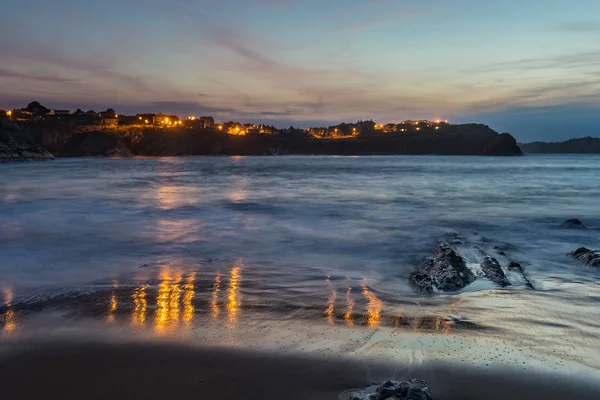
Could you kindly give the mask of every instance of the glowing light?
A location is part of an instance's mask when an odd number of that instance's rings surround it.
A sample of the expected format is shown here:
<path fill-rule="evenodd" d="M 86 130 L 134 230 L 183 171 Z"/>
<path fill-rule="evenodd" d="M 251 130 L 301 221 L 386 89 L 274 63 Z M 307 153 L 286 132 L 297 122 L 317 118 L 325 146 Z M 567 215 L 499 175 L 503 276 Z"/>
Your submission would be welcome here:
<path fill-rule="evenodd" d="M 384 307 L 384 303 L 364 285 L 362 285 L 363 289 L 363 294 L 367 300 L 367 315 L 368 317 L 367 322 L 368 326 L 372 327 L 376 327 L 379 325 L 381 317 L 381 311 Z"/>
<path fill-rule="evenodd" d="M 328 307 L 324 314 L 326 315 L 329 324 L 334 325 L 334 305 L 337 297 L 337 293 L 336 291 L 332 289 L 328 301 Z"/>
<path fill-rule="evenodd" d="M 352 299 L 351 296 L 351 292 L 352 288 L 348 286 L 346 293 L 346 302 L 347 304 L 346 308 L 346 312 L 344 315 L 344 319 L 347 325 L 350 326 L 354 326 L 354 324 L 352 316 L 353 310 L 355 303 Z"/>
<path fill-rule="evenodd" d="M 117 300 L 116 295 L 112 292 L 111 296 L 109 309 L 107 317 L 107 321 L 112 323 L 115 319 L 115 314 L 117 310 Z"/>
<path fill-rule="evenodd" d="M 228 290 L 227 302 L 226 307 L 228 311 L 228 316 L 229 328 L 233 329 L 238 319 L 241 306 L 241 297 L 239 293 L 239 290 L 241 278 L 241 266 L 236 266 L 231 269 Z"/>
<path fill-rule="evenodd" d="M 419 131 L 422 129 L 419 127 L 417 127 L 416 130 Z"/>
<path fill-rule="evenodd" d="M 132 296 L 134 304 L 134 309 L 132 313 L 132 323 L 135 325 L 144 325 L 146 320 L 147 304 L 146 293 L 147 285 L 142 285 L 139 287 L 134 289 L 134 292 Z"/>
<path fill-rule="evenodd" d="M 161 275 L 161 281 L 159 285 L 157 298 L 156 302 L 157 308 L 155 312 L 154 325 L 154 330 L 160 334 L 168 331 L 175 327 L 180 318 L 180 300 L 182 292 L 180 285 L 181 279 L 181 275 L 172 276 L 168 271 L 164 271 Z"/>
<path fill-rule="evenodd" d="M 16 329 L 16 315 L 14 310 L 10 309 L 14 297 L 12 290 L 8 289 L 4 289 L 5 303 L 9 309 L 4 315 L 4 331 L 10 332 Z"/>
<path fill-rule="evenodd" d="M 8 118 L 9 117 L 11 117 L 13 113 L 12 111 L 7 111 Z"/>
<path fill-rule="evenodd" d="M 435 127 L 436 130 L 439 130 L 439 127 Z"/>
<path fill-rule="evenodd" d="M 146 119 L 144 122 L 147 124 L 149 124 L 149 120 Z"/>
<path fill-rule="evenodd" d="M 211 317 L 213 320 L 217 320 L 219 316 L 220 312 L 219 303 L 219 297 L 221 281 L 221 276 L 217 275 L 214 282 L 213 286 L 212 297 L 210 304 L 211 310 Z"/>
<path fill-rule="evenodd" d="M 141 115 L 140 117 L 138 117 L 139 120 L 143 120 L 142 119 Z"/>
<path fill-rule="evenodd" d="M 183 315 L 182 319 L 185 323 L 189 324 L 193 320 L 195 313 L 195 308 L 193 304 L 193 300 L 195 295 L 195 284 L 194 286 L 195 278 L 195 273 L 193 273 L 188 276 L 186 284 L 183 287 L 184 291 L 183 298 Z"/>
<path fill-rule="evenodd" d="M 115 114 L 115 118 L 118 118 L 120 116 L 117 114 Z"/>

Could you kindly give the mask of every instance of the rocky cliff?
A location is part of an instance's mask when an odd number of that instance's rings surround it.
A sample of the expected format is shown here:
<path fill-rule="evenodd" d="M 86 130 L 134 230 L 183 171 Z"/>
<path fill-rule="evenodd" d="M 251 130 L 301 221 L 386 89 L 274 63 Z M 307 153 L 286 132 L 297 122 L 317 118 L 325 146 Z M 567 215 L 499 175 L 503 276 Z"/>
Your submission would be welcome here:
<path fill-rule="evenodd" d="M 53 155 L 40 146 L 19 127 L 5 119 L 0 119 L 0 162 L 7 161 L 39 160 L 54 159 Z"/>
<path fill-rule="evenodd" d="M 521 151 L 514 138 L 509 133 L 499 134 L 485 125 L 472 124 L 448 126 L 442 131 L 395 133 L 375 133 L 348 139 L 316 139 L 302 132 L 261 135 L 234 136 L 210 130 L 179 128 L 164 129 L 155 127 L 130 127 L 82 132 L 63 126 L 49 126 L 41 124 L 29 124 L 27 129 L 39 144 L 49 149 L 57 156 L 125 156 L 129 151 L 134 155 L 153 156 L 207 155 L 378 155 L 411 154 L 454 155 L 482 155 L 505 156 L 522 155 Z"/>

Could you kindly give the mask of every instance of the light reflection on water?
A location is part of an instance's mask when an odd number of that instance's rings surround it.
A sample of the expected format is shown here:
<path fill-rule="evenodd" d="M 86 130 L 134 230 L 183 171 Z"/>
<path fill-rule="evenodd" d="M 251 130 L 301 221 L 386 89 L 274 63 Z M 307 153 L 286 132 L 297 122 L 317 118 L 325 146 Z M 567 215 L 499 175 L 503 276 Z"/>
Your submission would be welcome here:
<path fill-rule="evenodd" d="M 221 276 L 219 273 L 215 278 L 213 286 L 211 302 L 210 301 L 211 315 L 211 319 L 215 322 L 218 318 L 220 313 L 219 298 L 220 289 L 221 281 Z"/>
<path fill-rule="evenodd" d="M 367 321 L 367 325 L 371 327 L 378 327 L 381 319 L 381 312 L 385 304 L 373 293 L 363 284 L 362 286 L 363 290 L 363 294 L 367 300 L 367 314 L 368 318 Z"/>
<path fill-rule="evenodd" d="M 244 261 L 238 260 L 230 273 L 230 279 L 228 288 L 228 292 L 226 308 L 228 312 L 228 323 L 227 328 L 234 329 L 238 320 L 241 306 L 241 296 L 239 292 L 241 281 L 241 272 Z"/>
<path fill-rule="evenodd" d="M 354 323 L 352 315 L 355 303 L 351 296 L 351 292 L 352 288 L 349 286 L 347 287 L 346 296 L 346 303 L 347 301 L 346 312 L 344 318 L 345 321 L 348 326 L 354 326 Z"/>
<path fill-rule="evenodd" d="M 10 288 L 7 288 L 4 290 L 5 304 L 8 309 L 4 314 L 4 331 L 9 332 L 15 330 L 17 326 L 15 313 L 13 309 L 11 309 L 13 298 L 14 300 L 14 294 Z"/>
<path fill-rule="evenodd" d="M 132 296 L 134 304 L 134 308 L 132 314 L 132 323 L 137 326 L 141 326 L 145 325 L 146 320 L 147 304 L 146 293 L 147 285 L 144 284 L 139 287 L 135 288 Z"/>

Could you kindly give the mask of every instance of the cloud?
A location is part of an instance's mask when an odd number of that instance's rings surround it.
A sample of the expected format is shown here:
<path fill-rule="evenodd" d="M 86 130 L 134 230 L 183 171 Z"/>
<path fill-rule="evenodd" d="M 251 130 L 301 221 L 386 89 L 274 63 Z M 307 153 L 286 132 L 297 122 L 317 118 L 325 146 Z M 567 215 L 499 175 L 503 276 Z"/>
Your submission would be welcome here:
<path fill-rule="evenodd" d="M 16 78 L 30 80 L 39 81 L 56 82 L 65 83 L 80 82 L 76 79 L 66 78 L 60 76 L 54 75 L 41 74 L 25 72 L 16 71 L 0 67 L 0 78 Z"/>
<path fill-rule="evenodd" d="M 574 21 L 568 22 L 561 24 L 555 26 L 554 29 L 562 32 L 581 33 L 600 33 L 600 21 L 595 21 L 591 20 L 589 21 Z"/>

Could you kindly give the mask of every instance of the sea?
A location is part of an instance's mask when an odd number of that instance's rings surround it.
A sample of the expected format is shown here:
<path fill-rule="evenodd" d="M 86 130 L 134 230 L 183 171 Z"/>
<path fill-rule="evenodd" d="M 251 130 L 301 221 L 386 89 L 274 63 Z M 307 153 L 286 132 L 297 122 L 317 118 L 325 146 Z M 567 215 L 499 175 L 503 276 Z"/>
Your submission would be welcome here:
<path fill-rule="evenodd" d="M 600 271 L 569 258 L 568 253 L 580 247 L 600 248 L 600 155 L 530 155 L 522 157 L 372 156 L 365 157 L 301 156 L 271 157 L 61 158 L 53 161 L 0 164 L 0 340 L 15 341 L 35 335 L 98 336 L 134 340 L 181 341 L 203 345 L 251 348 L 308 354 L 317 353 L 404 362 L 413 365 L 440 361 L 488 367 L 500 365 L 518 370 L 543 369 L 595 375 L 600 373 Z M 499 247 L 522 266 L 536 290 L 514 285 L 502 289 L 480 279 L 460 292 L 419 295 L 409 287 L 408 277 L 449 233 Z M 588 229 L 564 229 L 563 221 L 578 217 Z"/>

